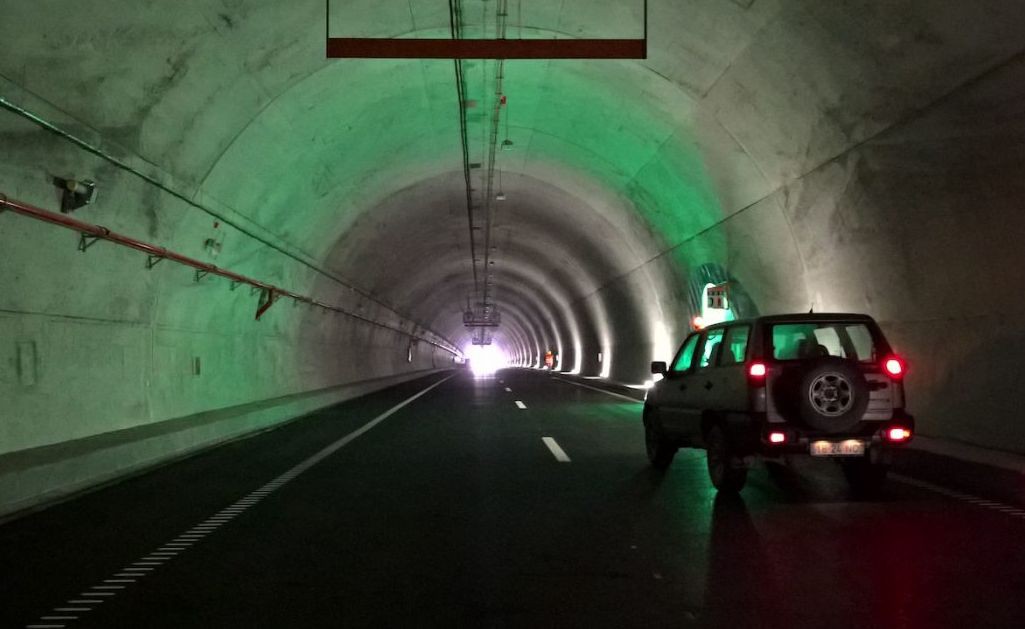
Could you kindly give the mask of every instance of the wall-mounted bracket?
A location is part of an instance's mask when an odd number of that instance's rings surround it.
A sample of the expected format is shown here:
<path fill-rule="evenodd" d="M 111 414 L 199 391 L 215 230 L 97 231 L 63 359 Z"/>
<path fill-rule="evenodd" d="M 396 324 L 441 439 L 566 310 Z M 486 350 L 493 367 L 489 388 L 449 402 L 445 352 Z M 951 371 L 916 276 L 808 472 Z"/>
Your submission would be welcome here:
<path fill-rule="evenodd" d="M 237 281 L 231 281 L 230 288 L 231 291 L 235 291 L 239 286 L 243 284 L 243 282 Z"/>
<path fill-rule="evenodd" d="M 80 234 L 80 238 L 78 246 L 78 251 L 84 252 L 99 240 L 102 238 L 95 236 L 89 236 L 84 233 Z"/>
<path fill-rule="evenodd" d="M 273 304 L 276 298 L 276 292 L 272 289 L 264 289 L 261 295 L 260 302 L 256 312 L 255 319 L 259 320 L 262 316 Z"/>
<path fill-rule="evenodd" d="M 147 269 L 151 269 L 165 259 L 163 256 L 148 255 L 146 265 Z"/>
<path fill-rule="evenodd" d="M 196 269 L 195 274 L 194 281 L 198 283 L 202 280 L 202 278 L 209 274 L 209 271 L 200 270 Z"/>

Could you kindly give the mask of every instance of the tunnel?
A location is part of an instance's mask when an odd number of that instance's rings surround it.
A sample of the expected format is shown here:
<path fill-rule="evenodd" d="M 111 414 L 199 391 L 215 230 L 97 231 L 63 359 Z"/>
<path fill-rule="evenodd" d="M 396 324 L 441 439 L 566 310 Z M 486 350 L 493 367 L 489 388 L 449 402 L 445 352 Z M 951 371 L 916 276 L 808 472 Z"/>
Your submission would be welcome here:
<path fill-rule="evenodd" d="M 1016 396 L 1025 377 L 1025 256 L 1025 5 L 1007 0 L 855 2 L 796 0 L 300 0 L 288 3 L 241 0 L 5 2 L 0 60 L 0 533 L 21 576 L 5 603 L 12 626 L 139 626 L 141 613 L 163 610 L 166 626 L 328 626 L 339 617 L 356 626 L 724 626 L 953 626 L 981 607 L 980 626 L 1018 626 L 1025 609 L 1007 593 L 1025 583 L 1020 547 L 1001 563 L 992 555 L 1025 524 L 1025 429 Z M 788 313 L 858 313 L 871 315 L 908 368 L 903 386 L 917 425 L 898 479 L 881 503 L 840 500 L 835 478 L 781 497 L 776 487 L 744 502 L 717 496 L 704 479 L 701 452 L 682 450 L 666 478 L 652 481 L 645 469 L 641 403 L 657 379 L 651 363 L 672 360 L 683 340 L 711 316 L 745 320 Z M 152 545 L 159 503 L 180 500 L 168 528 L 264 486 L 245 507 L 300 485 L 308 473 L 325 486 L 275 515 L 299 521 L 332 518 L 323 503 L 352 501 L 335 525 L 312 525 L 302 555 L 348 527 L 387 530 L 396 519 L 420 522 L 388 543 L 369 531 L 370 553 L 336 556 L 315 570 L 338 593 L 284 621 L 285 591 L 301 587 L 300 568 L 246 558 L 239 570 L 281 572 L 285 584 L 257 578 L 252 586 L 275 611 L 229 616 L 209 590 L 171 614 L 174 587 L 127 606 L 64 603 L 69 612 L 45 612 L 114 569 L 121 534 L 130 548 Z M 859 541 L 858 526 L 887 532 L 868 560 L 816 529 L 803 560 L 782 520 L 822 519 Z M 801 608 L 785 592 L 793 578 L 850 591 L 848 602 Z M 593 471 L 579 487 L 529 468 L 537 463 Z M 434 505 L 427 497 L 434 477 L 466 483 L 467 505 L 442 491 Z M 486 423 L 504 414 L 527 430 L 537 451 L 520 458 L 514 429 Z M 406 536 L 424 535 L 429 577 L 403 563 L 415 552 Z M 948 567 L 963 560 L 992 588 L 965 585 Z M 604 487 L 623 502 L 587 506 L 584 487 Z M 469 372 L 485 350 L 502 369 L 482 380 Z M 364 447 L 390 464 L 332 462 Z M 580 512 L 525 497 L 546 487 Z M 930 609 L 924 579 L 934 579 L 949 604 Z M 473 56 L 483 42 L 534 53 Z M 528 561 L 534 533 L 549 540 L 538 567 Z M 411 512 L 377 503 L 393 484 Z M 217 582 L 233 579 L 229 559 L 210 559 Z M 463 607 L 444 583 L 474 583 Z M 52 564 L 59 549 L 81 564 L 66 573 Z M 680 557 L 682 568 L 645 542 L 658 538 Z M 416 460 L 415 491 L 394 470 Z M 950 531 L 983 531 L 959 551 Z M 841 575 L 825 566 L 831 553 L 849 553 Z M 529 512 L 565 523 L 543 534 Z M 726 289 L 729 305 L 709 313 L 710 296 Z M 623 546 L 602 559 L 588 554 L 607 542 Z M 355 441 L 308 460 L 346 433 Z M 393 446 L 362 446 L 388 429 Z M 587 538 L 588 516 L 609 525 Z M 441 558 L 490 566 L 462 571 Z M 517 555 L 494 548 L 485 525 Z M 354 597 L 364 615 L 341 614 Z M 627 615 L 631 596 L 646 611 Z M 443 462 L 469 469 L 461 480 Z M 577 560 L 553 558 L 564 545 Z M 368 572 L 381 590 L 358 582 Z M 401 424 L 417 408 L 423 421 Z"/>

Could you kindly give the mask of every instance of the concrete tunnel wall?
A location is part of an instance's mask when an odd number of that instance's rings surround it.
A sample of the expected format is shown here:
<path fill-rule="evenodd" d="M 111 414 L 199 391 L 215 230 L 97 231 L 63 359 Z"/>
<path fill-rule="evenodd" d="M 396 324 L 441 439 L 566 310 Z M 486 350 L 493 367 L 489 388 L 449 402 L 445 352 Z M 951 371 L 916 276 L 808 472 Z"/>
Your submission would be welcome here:
<path fill-rule="evenodd" d="M 193 201 L 355 286 L 357 293 L 226 225 L 192 205 L 8 110 L 0 111 L 0 193 L 55 209 L 51 174 L 98 180 L 101 196 L 78 217 L 304 293 L 406 333 L 398 333 L 348 317 L 281 303 L 253 322 L 256 297 L 166 263 L 146 272 L 143 255 L 102 243 L 80 254 L 73 233 L 0 213 L 0 395 L 0 470 L 6 511 L 393 381 L 388 379 L 450 365 L 451 355 L 421 340 L 407 363 L 411 334 L 466 345 L 459 313 L 472 282 L 451 61 L 332 61 L 323 59 L 323 2 L 223 4 L 197 0 L 173 14 L 125 0 L 59 6 L 69 23 L 92 27 L 58 34 L 45 18 L 55 3 L 23 3 L 3 9 L 11 53 L 0 59 L 0 98 L 72 133 Z M 873 313 L 911 365 L 908 393 L 922 433 L 1025 453 L 1025 435 L 1011 390 L 1023 374 L 1023 264 L 1015 243 L 1025 231 L 1025 57 L 1025 7 L 992 0 L 966 6 L 935 0 L 857 7 L 809 1 L 673 2 L 652 1 L 648 60 L 637 62 L 508 62 L 505 83 L 513 151 L 498 156 L 507 201 L 495 204 L 495 295 L 507 321 L 495 340 L 516 355 L 535 362 L 546 349 L 559 349 L 562 368 L 630 383 L 644 382 L 649 360 L 668 358 L 695 311 L 694 286 L 708 267 L 730 279 L 745 295 L 742 314 L 835 310 Z M 637 22 L 640 3 L 567 1 L 524 5 L 524 36 L 619 36 Z M 332 2 L 337 35 L 448 35 L 446 3 L 348 3 Z M 486 81 L 469 86 L 470 97 L 487 103 Z M 215 261 L 202 245 L 210 237 L 224 242 Z M 468 65 L 482 80 L 491 64 Z"/>

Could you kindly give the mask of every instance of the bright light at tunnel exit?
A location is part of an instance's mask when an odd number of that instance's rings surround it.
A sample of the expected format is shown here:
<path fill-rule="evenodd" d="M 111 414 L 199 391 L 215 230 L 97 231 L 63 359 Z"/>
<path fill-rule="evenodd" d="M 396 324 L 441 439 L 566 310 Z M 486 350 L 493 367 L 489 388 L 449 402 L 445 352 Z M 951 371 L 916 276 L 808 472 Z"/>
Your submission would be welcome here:
<path fill-rule="evenodd" d="M 476 377 L 480 377 L 490 375 L 499 369 L 507 366 L 509 362 L 508 358 L 502 350 L 494 345 L 471 345 L 464 350 L 465 354 L 469 363 L 470 368 Z"/>

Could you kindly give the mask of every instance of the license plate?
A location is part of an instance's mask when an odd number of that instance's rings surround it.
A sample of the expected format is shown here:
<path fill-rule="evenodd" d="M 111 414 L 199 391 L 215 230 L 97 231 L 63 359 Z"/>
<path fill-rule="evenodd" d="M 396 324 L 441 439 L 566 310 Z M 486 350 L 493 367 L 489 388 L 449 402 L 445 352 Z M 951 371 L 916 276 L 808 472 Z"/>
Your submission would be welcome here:
<path fill-rule="evenodd" d="M 865 445 L 863 441 L 857 440 L 846 440 L 841 442 L 821 441 L 815 441 L 810 444 L 810 452 L 812 456 L 859 456 L 865 454 Z"/>

